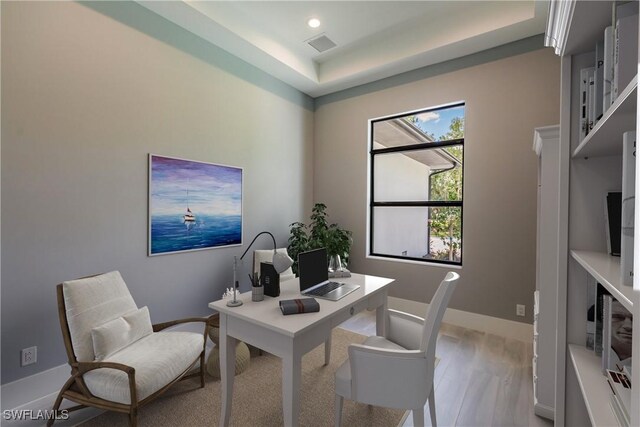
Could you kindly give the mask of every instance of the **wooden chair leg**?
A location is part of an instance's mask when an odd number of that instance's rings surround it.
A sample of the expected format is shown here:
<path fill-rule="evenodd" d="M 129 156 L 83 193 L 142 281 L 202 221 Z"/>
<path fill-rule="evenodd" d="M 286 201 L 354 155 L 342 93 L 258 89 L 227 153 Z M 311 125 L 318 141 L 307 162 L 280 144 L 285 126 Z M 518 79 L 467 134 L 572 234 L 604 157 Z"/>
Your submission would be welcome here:
<path fill-rule="evenodd" d="M 437 427 L 436 416 L 435 395 L 434 387 L 432 386 L 431 392 L 429 397 L 428 400 L 429 404 L 429 408 L 431 423 L 432 427 Z"/>
<path fill-rule="evenodd" d="M 341 423 L 343 404 L 343 397 L 339 395 L 336 394 L 335 405 L 335 427 L 340 427 Z"/>
<path fill-rule="evenodd" d="M 133 408 L 130 410 L 129 417 L 129 421 L 130 427 L 137 427 L 137 408 Z"/>
<path fill-rule="evenodd" d="M 200 372 L 201 388 L 204 388 L 205 386 L 205 352 L 203 351 L 200 357 Z"/>
<path fill-rule="evenodd" d="M 52 411 L 54 415 L 52 418 L 47 421 L 47 427 L 51 427 L 55 421 L 55 413 L 59 410 L 61 403 L 63 399 L 63 395 L 68 389 L 74 381 L 74 377 L 70 377 L 67 381 L 63 386 L 58 395 L 55 401 Z"/>
<path fill-rule="evenodd" d="M 424 427 L 424 407 L 419 407 L 421 408 L 415 408 L 412 410 L 413 414 L 413 426 L 416 427 Z"/>

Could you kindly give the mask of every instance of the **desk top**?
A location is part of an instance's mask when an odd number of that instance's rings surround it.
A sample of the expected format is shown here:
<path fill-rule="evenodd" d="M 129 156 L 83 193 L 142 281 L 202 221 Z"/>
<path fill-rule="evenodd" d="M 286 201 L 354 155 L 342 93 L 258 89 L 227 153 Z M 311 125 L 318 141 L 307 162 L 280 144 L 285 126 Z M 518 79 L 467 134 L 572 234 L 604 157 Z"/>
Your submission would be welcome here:
<path fill-rule="evenodd" d="M 244 305 L 237 307 L 228 307 L 226 299 L 209 303 L 209 308 L 225 314 L 245 320 L 289 336 L 295 336 L 317 323 L 379 292 L 394 281 L 393 279 L 352 273 L 350 278 L 336 278 L 331 280 L 353 284 L 360 285 L 360 288 L 337 301 L 332 301 L 316 298 L 320 305 L 320 312 L 307 313 L 284 316 L 279 307 L 279 300 L 302 298 L 307 298 L 299 293 L 299 282 L 297 278 L 285 281 L 280 283 L 281 292 L 279 297 L 274 297 L 265 296 L 263 301 L 257 302 L 251 302 L 251 291 L 237 295 L 237 299 L 242 301 Z"/>

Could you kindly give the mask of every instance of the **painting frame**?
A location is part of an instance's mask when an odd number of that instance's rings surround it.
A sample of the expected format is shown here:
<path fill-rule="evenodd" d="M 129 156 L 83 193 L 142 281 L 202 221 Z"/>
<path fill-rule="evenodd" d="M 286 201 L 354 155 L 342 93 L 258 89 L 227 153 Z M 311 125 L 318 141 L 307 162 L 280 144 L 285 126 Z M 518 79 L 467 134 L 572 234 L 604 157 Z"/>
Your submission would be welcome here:
<path fill-rule="evenodd" d="M 147 253 L 149 257 L 238 246 L 242 246 L 244 235 L 244 169 L 241 167 L 148 153 L 148 228 Z"/>

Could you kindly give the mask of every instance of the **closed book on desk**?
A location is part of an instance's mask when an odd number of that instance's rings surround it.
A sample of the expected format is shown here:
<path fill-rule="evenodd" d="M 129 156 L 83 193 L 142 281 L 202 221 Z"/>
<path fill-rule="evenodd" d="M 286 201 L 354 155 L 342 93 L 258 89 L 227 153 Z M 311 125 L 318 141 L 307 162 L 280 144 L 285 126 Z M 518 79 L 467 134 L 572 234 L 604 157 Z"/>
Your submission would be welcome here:
<path fill-rule="evenodd" d="M 283 315 L 298 314 L 305 313 L 318 312 L 320 309 L 319 303 L 313 298 L 304 298 L 300 299 L 283 300 L 279 302 L 281 311 L 282 311 Z"/>

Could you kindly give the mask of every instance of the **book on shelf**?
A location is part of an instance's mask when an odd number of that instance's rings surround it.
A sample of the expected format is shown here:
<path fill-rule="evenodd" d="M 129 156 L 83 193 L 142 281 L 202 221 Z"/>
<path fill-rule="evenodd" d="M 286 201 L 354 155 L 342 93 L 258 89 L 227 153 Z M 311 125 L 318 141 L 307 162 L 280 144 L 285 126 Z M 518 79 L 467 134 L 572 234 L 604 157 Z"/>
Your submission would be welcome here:
<path fill-rule="evenodd" d="M 607 370 L 614 368 L 610 361 L 611 335 L 611 314 L 612 306 L 611 308 L 613 297 L 610 295 L 603 295 L 603 314 L 602 345 L 603 349 L 602 356 L 602 372 L 605 376 Z"/>
<path fill-rule="evenodd" d="M 623 285 L 633 286 L 634 240 L 635 187 L 636 139 L 636 131 L 630 131 L 623 134 L 622 192 L 621 233 L 621 276 Z"/>
<path fill-rule="evenodd" d="M 595 313 L 595 327 L 594 350 L 597 355 L 601 356 L 603 352 L 603 339 L 604 317 L 604 304 L 605 302 L 604 297 L 610 293 L 604 286 L 597 282 L 596 292 Z"/>
<path fill-rule="evenodd" d="M 604 40 L 600 40 L 596 45 L 595 56 L 594 90 L 594 120 L 597 122 L 603 115 L 603 102 L 604 70 Z"/>
<path fill-rule="evenodd" d="M 615 39 L 614 58 L 614 63 L 613 98 L 615 100 L 631 81 L 637 73 L 638 59 L 638 18 L 637 14 L 623 17 L 617 16 L 616 25 L 614 35 Z"/>
<path fill-rule="evenodd" d="M 584 139 L 589 132 L 590 128 L 589 121 L 589 107 L 591 98 L 590 83 L 593 81 L 594 67 L 580 69 L 580 140 Z"/>
<path fill-rule="evenodd" d="M 587 305 L 586 307 L 587 311 L 586 334 L 586 348 L 591 350 L 595 350 L 595 316 L 596 294 L 596 287 L 597 285 L 594 279 L 590 275 L 587 284 Z"/>
<path fill-rule="evenodd" d="M 605 28 L 604 35 L 603 79 L 603 112 L 606 112 L 612 103 L 612 92 L 611 94 L 614 72 L 614 41 L 613 26 L 609 26 Z"/>
<path fill-rule="evenodd" d="M 587 100 L 588 134 L 592 130 L 596 123 L 595 109 L 595 75 L 596 71 L 594 66 L 593 72 L 589 76 L 588 89 Z"/>
<path fill-rule="evenodd" d="M 621 218 L 622 196 L 622 192 L 610 192 L 606 194 L 605 203 L 605 230 L 607 249 L 608 253 L 613 256 L 620 256 L 621 226 Z"/>

